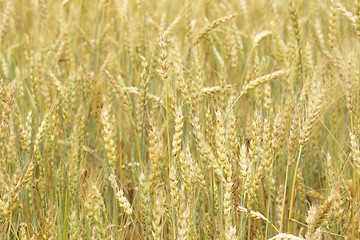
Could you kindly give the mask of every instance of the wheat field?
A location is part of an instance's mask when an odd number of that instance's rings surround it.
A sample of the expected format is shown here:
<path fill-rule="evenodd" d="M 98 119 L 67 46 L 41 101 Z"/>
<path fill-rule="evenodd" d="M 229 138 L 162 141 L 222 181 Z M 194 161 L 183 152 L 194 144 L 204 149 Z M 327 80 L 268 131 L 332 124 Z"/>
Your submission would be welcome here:
<path fill-rule="evenodd" d="M 360 239 L 360 150 L 359 146 L 360 124 L 360 80 L 360 0 L 182 0 L 0 0 L 0 239 L 146 239 L 307 240 Z"/>

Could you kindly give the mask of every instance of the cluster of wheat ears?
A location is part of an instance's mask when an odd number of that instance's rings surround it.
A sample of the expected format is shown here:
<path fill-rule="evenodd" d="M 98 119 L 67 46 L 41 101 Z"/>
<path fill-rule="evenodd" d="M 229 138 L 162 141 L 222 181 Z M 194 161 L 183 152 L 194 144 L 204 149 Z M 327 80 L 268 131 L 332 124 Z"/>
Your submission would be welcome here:
<path fill-rule="evenodd" d="M 360 118 L 359 114 L 360 0 L 236 0 L 187 0 L 181 1 L 159 0 L 0 0 L 0 239 L 243 239 L 247 240 L 272 239 L 316 240 L 321 239 L 360 239 Z"/>

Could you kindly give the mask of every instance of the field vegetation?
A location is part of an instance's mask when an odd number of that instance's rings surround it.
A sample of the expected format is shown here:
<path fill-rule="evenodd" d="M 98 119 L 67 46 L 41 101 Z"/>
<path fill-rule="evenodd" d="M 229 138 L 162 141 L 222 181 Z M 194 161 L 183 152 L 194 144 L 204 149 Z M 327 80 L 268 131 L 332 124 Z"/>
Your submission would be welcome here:
<path fill-rule="evenodd" d="M 196 1 L 138 0 L 0 0 L 0 239 L 232 239 L 246 240 L 269 239 L 311 240 L 328 239 L 360 239 L 360 151 L 359 146 L 360 124 L 359 108 L 360 28 L 360 1 L 340 0 L 200 0 Z"/>

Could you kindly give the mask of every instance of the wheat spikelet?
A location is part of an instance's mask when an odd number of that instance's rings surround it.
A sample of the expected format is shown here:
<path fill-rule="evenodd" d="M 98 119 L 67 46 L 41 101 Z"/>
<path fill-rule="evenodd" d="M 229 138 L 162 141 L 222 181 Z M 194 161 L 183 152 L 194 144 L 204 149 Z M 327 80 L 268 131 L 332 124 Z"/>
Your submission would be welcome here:
<path fill-rule="evenodd" d="M 170 167 L 169 174 L 169 178 L 170 184 L 169 182 L 170 187 L 171 205 L 172 203 L 174 214 L 175 214 L 175 218 L 178 216 L 179 212 L 179 207 L 180 201 L 178 185 L 179 182 L 176 175 L 177 175 L 177 173 L 174 164 Z"/>
<path fill-rule="evenodd" d="M 271 194 L 275 192 L 275 181 L 273 173 L 273 161 L 271 145 L 270 127 L 270 123 L 269 120 L 265 119 L 264 122 L 263 141 L 263 153 L 262 160 L 264 165 L 265 175 L 266 175 L 269 182 L 270 190 L 271 192 L 268 194 L 273 195 Z"/>
<path fill-rule="evenodd" d="M 120 96 L 122 102 L 128 112 L 130 112 L 131 108 L 131 106 L 128 97 L 125 93 L 124 88 L 125 87 L 122 81 L 119 81 L 123 84 L 119 84 L 111 74 L 107 71 L 105 71 L 105 73 L 113 87 L 117 90 L 116 91 Z"/>
<path fill-rule="evenodd" d="M 2 121 L 0 125 L 0 151 L 4 156 L 4 149 L 3 149 L 5 137 L 7 136 L 9 128 L 9 120 L 10 114 L 13 108 L 14 100 L 15 86 L 16 88 L 14 81 L 13 83 L 6 86 L 4 96 L 3 95 L 2 108 L 1 117 Z"/>
<path fill-rule="evenodd" d="M 92 236 L 93 238 L 104 239 L 106 234 L 104 230 L 105 230 L 104 226 L 105 206 L 100 192 L 96 185 L 92 185 L 90 190 L 89 191 L 86 202 L 85 203 L 85 208 L 87 213 L 86 216 L 90 227 L 92 232 Z"/>
<path fill-rule="evenodd" d="M 287 147 L 289 158 L 289 165 L 292 165 L 294 161 L 294 155 L 297 139 L 298 141 L 299 130 L 299 123 L 300 119 L 301 107 L 299 103 L 298 105 L 296 105 L 294 116 L 291 124 L 289 138 Z"/>
<path fill-rule="evenodd" d="M 1 204 L 2 215 L 3 215 L 5 220 L 8 221 L 10 220 L 10 215 L 18 208 L 19 204 L 19 196 L 20 192 L 21 182 L 18 175 L 17 175 L 12 187 L 11 188 L 8 194 L 7 198 L 8 198 L 6 202 Z"/>
<path fill-rule="evenodd" d="M 78 217 L 76 210 L 73 210 L 69 216 L 70 234 L 70 239 L 72 240 L 79 239 L 80 237 L 80 231 L 81 227 L 79 219 L 79 215 Z"/>
<path fill-rule="evenodd" d="M 243 92 L 250 90 L 260 85 L 270 81 L 283 75 L 286 74 L 286 70 L 281 70 L 274 72 L 267 75 L 262 76 L 257 78 L 253 80 L 243 87 Z"/>
<path fill-rule="evenodd" d="M 222 24 L 231 20 L 238 15 L 234 14 L 232 15 L 226 16 L 218 19 L 214 21 L 210 24 L 206 26 L 198 33 L 193 42 L 193 44 L 198 44 L 203 37 L 213 29 Z"/>
<path fill-rule="evenodd" d="M 190 216 L 191 212 L 188 199 L 187 201 L 184 192 L 184 188 L 182 188 L 180 192 L 180 199 L 181 197 L 179 213 L 180 214 L 179 219 L 179 227 L 178 231 L 179 235 L 179 239 L 191 239 L 190 226 Z"/>
<path fill-rule="evenodd" d="M 354 134 L 350 132 L 350 139 L 352 154 L 353 161 L 355 165 L 357 168 L 358 173 L 360 173 L 360 153 L 358 141 Z"/>
<path fill-rule="evenodd" d="M 13 1 L 8 1 L 6 5 L 5 10 L 4 10 L 0 27 L 0 43 L 2 43 L 6 33 L 7 32 L 10 19 L 10 15 L 11 15 L 13 9 L 12 2 Z"/>
<path fill-rule="evenodd" d="M 222 123 L 223 123 L 222 115 L 219 109 L 217 112 L 216 110 L 216 119 L 217 123 L 216 128 L 216 142 L 217 150 L 218 162 L 221 169 L 224 173 L 224 177 L 226 178 L 231 177 L 231 170 L 227 154 L 226 142 L 225 129 Z"/>
<path fill-rule="evenodd" d="M 328 197 L 320 206 L 311 206 L 308 212 L 308 215 L 306 219 L 306 224 L 307 222 L 308 226 L 307 238 L 313 236 L 311 235 L 317 234 L 316 231 L 320 227 L 326 225 L 327 220 L 329 216 L 328 216 L 331 212 L 331 210 L 333 206 L 333 201 L 335 197 L 334 193 Z"/>
<path fill-rule="evenodd" d="M 161 239 L 161 220 L 164 214 L 163 205 L 164 205 L 164 201 L 161 191 L 159 195 L 159 197 L 158 195 L 154 201 L 155 201 L 152 215 L 153 215 L 152 220 L 152 235 L 153 239 Z"/>
<path fill-rule="evenodd" d="M 284 189 L 284 185 L 280 185 L 277 190 L 276 199 L 276 212 L 277 226 L 281 227 L 282 226 L 283 212 L 283 208 L 282 203 L 283 205 Z"/>
<path fill-rule="evenodd" d="M 254 37 L 253 42 L 253 48 L 257 48 L 261 40 L 268 36 L 272 34 L 272 32 L 267 30 L 262 32 L 261 32 Z"/>
<path fill-rule="evenodd" d="M 161 150 L 163 146 L 158 136 L 158 132 L 156 127 L 152 126 L 149 133 L 149 156 L 152 166 L 151 174 L 150 179 L 151 182 L 156 185 L 158 184 L 159 178 L 161 175 L 161 169 L 163 164 L 161 160 L 162 160 L 163 154 Z M 153 192 L 156 189 L 152 189 Z"/>
<path fill-rule="evenodd" d="M 125 213 L 129 216 L 131 216 L 133 211 L 128 200 L 124 195 L 124 192 L 119 188 L 117 184 L 115 175 L 112 173 L 109 177 L 110 182 L 113 189 L 115 193 L 116 197 L 116 198 L 119 202 L 120 207 L 124 209 Z"/>
<path fill-rule="evenodd" d="M 355 14 L 355 21 L 356 21 L 355 23 L 358 36 L 359 39 L 360 37 L 360 2 L 357 0 L 355 2 L 355 9 L 356 7 Z"/>
<path fill-rule="evenodd" d="M 252 210 L 248 210 L 247 208 L 239 206 L 239 207 L 236 209 L 242 213 L 249 214 L 251 218 L 258 220 L 262 220 L 269 223 L 271 222 L 262 214 L 258 212 L 256 212 Z"/>
<path fill-rule="evenodd" d="M 259 77 L 253 80 L 244 86 L 242 91 L 241 93 L 235 100 L 232 104 L 231 106 L 234 107 L 235 105 L 244 94 L 248 91 L 258 86 L 270 81 L 283 75 L 287 74 L 287 71 L 285 70 L 280 70 L 270 74 Z"/>
<path fill-rule="evenodd" d="M 180 152 L 182 139 L 183 131 L 183 118 L 182 111 L 181 107 L 176 107 L 175 110 L 176 119 L 175 120 L 175 131 L 173 139 L 173 143 L 172 145 L 173 149 L 172 153 L 175 160 L 177 160 L 178 157 Z"/>
<path fill-rule="evenodd" d="M 103 137 L 105 144 L 105 148 L 107 152 L 110 169 L 113 174 L 115 171 L 116 154 L 115 141 L 115 133 L 113 123 L 109 115 L 109 110 L 105 107 L 104 106 L 102 122 L 104 129 Z"/>
<path fill-rule="evenodd" d="M 205 96 L 212 95 L 218 93 L 222 93 L 226 90 L 232 87 L 231 85 L 226 85 L 228 86 L 220 87 L 222 86 L 218 86 L 202 88 L 199 95 L 201 96 Z"/>
<path fill-rule="evenodd" d="M 334 0 L 331 0 L 330 3 L 330 13 L 331 11 L 329 26 L 329 44 L 331 48 L 334 48 L 334 44 L 336 39 L 335 29 L 336 19 L 336 12 Z"/>
<path fill-rule="evenodd" d="M 220 170 L 219 172 L 220 167 L 217 161 L 211 148 L 207 142 L 205 142 L 205 138 L 203 134 L 202 133 L 198 117 L 194 117 L 191 122 L 193 126 L 194 130 L 193 129 L 194 134 L 196 137 L 196 141 L 198 145 L 198 150 L 200 154 L 203 161 L 209 161 L 211 167 L 215 172 L 219 179 L 221 179 L 222 174 Z"/>
<path fill-rule="evenodd" d="M 14 128 L 14 125 L 11 120 L 9 123 L 9 130 L 7 138 L 7 142 L 5 146 L 5 147 L 7 154 L 7 164 L 9 168 L 13 165 L 14 161 L 15 163 L 18 158 L 17 155 L 16 147 L 17 143 L 16 140 L 16 136 Z"/>
<path fill-rule="evenodd" d="M 166 39 L 166 35 L 162 35 L 159 40 L 158 47 L 159 45 L 159 51 L 160 51 L 158 60 L 160 67 L 160 68 L 158 71 L 164 81 L 167 80 L 168 76 L 168 70 L 169 66 L 168 59 L 167 60 L 168 56 L 167 48 L 168 44 Z"/>
<path fill-rule="evenodd" d="M 191 186 L 192 178 L 191 165 L 193 160 L 192 159 L 189 146 L 187 144 L 184 149 L 180 154 L 179 162 L 180 164 L 181 177 L 182 177 L 185 189 L 187 192 L 191 192 L 192 190 L 192 184 Z"/>
<path fill-rule="evenodd" d="M 343 13 L 343 14 L 350 22 L 355 29 L 359 28 L 358 27 L 357 20 L 355 16 L 345 8 L 342 4 L 338 2 L 337 5 L 337 10 L 338 10 Z"/>
<path fill-rule="evenodd" d="M 28 237 L 27 233 L 26 228 L 27 230 L 26 222 L 25 224 L 24 222 L 20 224 L 19 229 L 19 239 L 22 240 L 26 240 L 28 239 L 27 235 Z"/>
<path fill-rule="evenodd" d="M 28 184 L 33 176 L 34 174 L 34 167 L 35 167 L 33 162 L 30 162 L 28 166 L 27 167 L 26 173 L 25 174 L 22 180 L 21 181 L 21 186 L 24 188 L 26 184 Z"/>
<path fill-rule="evenodd" d="M 225 227 L 225 235 L 227 240 L 229 240 L 234 239 L 234 238 L 236 235 L 236 229 L 233 225 L 232 220 L 232 193 L 232 187 L 233 183 L 231 177 L 232 176 L 229 176 L 225 184 L 225 190 L 223 198 L 224 206 Z"/>
<path fill-rule="evenodd" d="M 271 146 L 275 152 L 282 146 L 284 139 L 285 130 L 286 124 L 286 120 L 284 116 L 280 113 L 279 113 L 277 114 L 276 114 L 273 125 L 273 130 L 271 134 L 271 138 L 272 138 L 271 142 Z"/>
<path fill-rule="evenodd" d="M 148 182 L 144 173 L 142 173 L 139 175 L 140 195 L 140 205 L 141 209 L 140 214 L 140 219 L 142 223 L 144 226 L 144 232 L 148 231 L 151 225 L 152 218 L 150 202 L 151 201 L 150 190 L 150 184 L 149 180 Z"/>
<path fill-rule="evenodd" d="M 21 125 L 21 133 L 20 137 L 21 137 L 22 148 L 28 153 L 32 152 L 31 151 L 31 142 L 32 124 L 32 111 L 29 111 L 26 118 L 25 126 Z"/>

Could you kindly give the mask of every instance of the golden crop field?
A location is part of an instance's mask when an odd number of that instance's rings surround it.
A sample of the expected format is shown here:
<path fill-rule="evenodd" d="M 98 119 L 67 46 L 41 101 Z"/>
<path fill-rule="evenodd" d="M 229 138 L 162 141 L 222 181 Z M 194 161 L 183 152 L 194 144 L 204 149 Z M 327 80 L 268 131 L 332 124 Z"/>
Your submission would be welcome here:
<path fill-rule="evenodd" d="M 156 0 L 0 0 L 0 239 L 130 239 L 159 239 L 318 240 L 360 239 L 360 110 L 360 0 Z"/>

